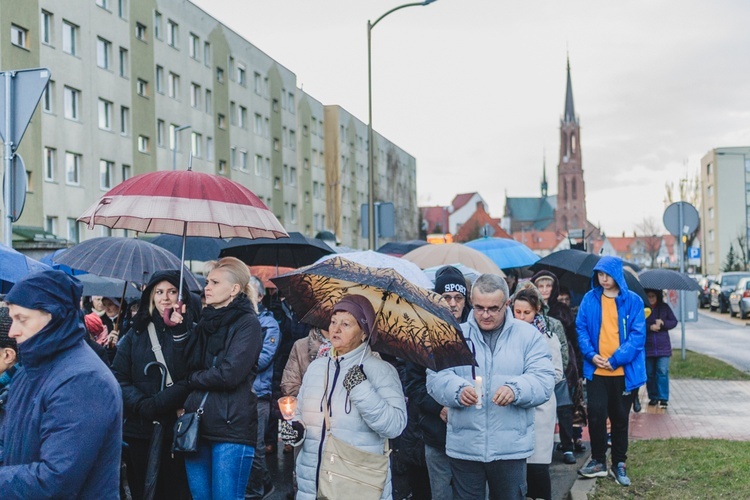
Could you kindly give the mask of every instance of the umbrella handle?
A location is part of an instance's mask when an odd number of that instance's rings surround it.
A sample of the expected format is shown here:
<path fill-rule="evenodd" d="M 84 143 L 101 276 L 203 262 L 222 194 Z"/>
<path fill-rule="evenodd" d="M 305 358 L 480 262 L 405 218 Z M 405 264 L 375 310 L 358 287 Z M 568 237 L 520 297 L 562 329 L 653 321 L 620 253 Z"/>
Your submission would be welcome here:
<path fill-rule="evenodd" d="M 144 375 L 146 375 L 150 367 L 154 365 L 158 367 L 161 373 L 161 390 L 164 390 L 166 386 L 166 367 L 161 363 L 157 361 L 152 361 L 147 364 L 144 368 Z"/>
<path fill-rule="evenodd" d="M 175 308 L 167 308 L 163 314 L 163 320 L 165 324 L 170 327 L 175 327 L 178 323 L 172 322 L 170 318 L 175 309 Z M 176 303 L 176 309 L 181 311 L 182 307 L 184 304 L 182 300 L 180 300 Z"/>

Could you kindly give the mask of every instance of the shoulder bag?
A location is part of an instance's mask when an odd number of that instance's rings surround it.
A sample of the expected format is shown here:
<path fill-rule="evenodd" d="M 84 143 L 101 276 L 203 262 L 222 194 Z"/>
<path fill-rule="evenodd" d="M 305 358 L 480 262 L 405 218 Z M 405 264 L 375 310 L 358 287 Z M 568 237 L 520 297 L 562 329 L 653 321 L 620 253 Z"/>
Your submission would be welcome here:
<path fill-rule="evenodd" d="M 377 454 L 365 451 L 336 438 L 331 432 L 327 397 L 324 397 L 325 442 L 319 470 L 317 499 L 338 500 L 348 498 L 355 498 L 359 500 L 379 500 L 385 487 L 390 463 L 390 450 L 386 439 L 383 454 Z M 328 370 L 326 370 L 326 380 L 325 387 L 328 387 Z"/>
<path fill-rule="evenodd" d="M 208 390 L 203 397 L 198 408 L 195 412 L 185 413 L 176 420 L 174 427 L 174 434 L 172 446 L 172 453 L 194 453 L 198 451 L 199 432 L 200 420 L 204 410 L 203 409 L 209 393 Z M 212 365 L 215 365 L 216 359 L 215 355 Z"/>

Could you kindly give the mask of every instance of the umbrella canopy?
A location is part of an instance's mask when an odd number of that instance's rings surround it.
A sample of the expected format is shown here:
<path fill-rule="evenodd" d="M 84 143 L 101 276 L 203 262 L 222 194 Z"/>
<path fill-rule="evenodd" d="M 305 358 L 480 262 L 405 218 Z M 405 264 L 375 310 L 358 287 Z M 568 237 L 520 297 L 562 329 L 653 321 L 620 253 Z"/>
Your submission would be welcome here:
<path fill-rule="evenodd" d="M 193 236 L 185 238 L 185 260 L 206 261 L 214 260 L 218 258 L 222 249 L 226 246 L 226 241 L 218 238 L 214 238 Z M 169 234 L 164 234 L 154 238 L 149 242 L 163 248 L 179 258 L 182 254 L 182 237 Z"/>
<path fill-rule="evenodd" d="M 296 268 L 258 265 L 260 266 L 248 266 L 248 269 L 251 275 L 260 278 L 265 288 L 270 288 L 275 289 L 276 285 L 269 279 L 292 271 Z"/>
<path fill-rule="evenodd" d="M 30 258 L 10 247 L 0 243 L 0 290 L 4 293 L 8 291 L 11 286 L 29 274 L 33 272 L 50 269 L 49 266 L 40 262 Z"/>
<path fill-rule="evenodd" d="M 162 248 L 142 240 L 130 238 L 114 237 L 100 237 L 87 240 L 72 247 L 63 252 L 56 258 L 56 262 L 78 270 L 82 270 L 100 276 L 118 279 L 143 284 L 148 282 L 153 274 L 158 271 L 180 269 L 181 265 L 180 259 Z M 201 286 L 188 270 L 182 270 L 189 287 L 195 289 Z"/>
<path fill-rule="evenodd" d="M 512 239 L 506 238 L 481 238 L 466 243 L 467 246 L 483 253 L 489 257 L 499 267 L 503 269 L 515 268 L 529 266 L 537 261 L 541 258 L 532 252 L 527 246 L 522 243 Z"/>
<path fill-rule="evenodd" d="M 667 269 L 656 269 L 640 272 L 639 277 L 642 286 L 647 289 L 666 290 L 702 291 L 702 289 L 695 279 L 686 274 Z"/>
<path fill-rule="evenodd" d="M 221 238 L 243 237 L 248 238 L 275 238 L 286 237 L 287 233 L 273 214 L 258 197 L 245 187 L 225 177 L 188 170 L 183 170 L 151 172 L 135 176 L 117 185 L 86 210 L 77 220 L 87 223 L 91 229 L 96 224 L 112 228 L 128 229 L 140 232 Z"/>
<path fill-rule="evenodd" d="M 452 264 L 448 264 L 459 270 L 463 275 L 467 279 L 473 284 L 476 280 L 482 273 L 460 263 L 454 263 Z M 435 266 L 422 270 L 425 274 L 434 284 L 436 272 L 445 266 Z"/>
<path fill-rule="evenodd" d="M 96 274 L 85 273 L 74 276 L 83 286 L 83 296 L 90 296 L 115 297 L 121 297 L 124 289 L 125 291 L 125 299 L 129 301 L 140 298 L 141 292 L 135 287 L 131 285 L 126 287 L 127 282 L 123 280 L 94 275 Z"/>
<path fill-rule="evenodd" d="M 411 261 L 423 269 L 436 266 L 451 265 L 459 263 L 474 269 L 480 273 L 494 274 L 504 276 L 504 274 L 501 270 L 489 257 L 478 251 L 458 243 L 426 245 L 406 253 L 402 258 Z"/>
<path fill-rule="evenodd" d="M 337 256 L 364 266 L 381 269 L 392 269 L 412 283 L 423 288 L 431 290 L 433 285 L 421 269 L 414 264 L 401 258 L 380 253 L 370 250 L 345 253 L 341 253 L 323 257 L 316 262 L 319 263 Z"/>
<path fill-rule="evenodd" d="M 394 256 L 400 257 L 412 250 L 428 244 L 426 241 L 420 240 L 408 240 L 410 241 L 398 242 L 390 242 L 386 243 L 376 250 L 378 252 L 388 254 Z"/>
<path fill-rule="evenodd" d="M 290 232 L 288 238 L 278 239 L 261 238 L 252 240 L 240 238 L 231 239 L 220 253 L 220 257 L 231 256 L 236 257 L 251 266 L 260 265 L 266 265 L 299 268 L 313 263 L 325 255 L 333 254 L 334 250 L 321 240 L 307 237 L 298 232 Z"/>
<path fill-rule="evenodd" d="M 562 285 L 576 292 L 584 293 L 590 289 L 594 267 L 599 260 L 600 256 L 575 249 L 564 249 L 550 254 L 542 258 L 529 268 L 534 271 L 547 270 L 555 274 Z M 639 295 L 646 305 L 648 300 L 644 290 L 635 273 L 628 265 L 624 264 L 624 276 L 629 289 Z"/>
<path fill-rule="evenodd" d="M 333 307 L 345 294 L 362 294 L 372 303 L 376 315 L 371 345 L 374 350 L 409 360 L 436 371 L 453 366 L 473 364 L 473 356 L 454 317 L 440 295 L 416 286 L 391 269 L 380 269 L 363 266 L 336 255 L 332 258 L 272 279 L 302 321 L 324 329 L 328 329 Z"/>

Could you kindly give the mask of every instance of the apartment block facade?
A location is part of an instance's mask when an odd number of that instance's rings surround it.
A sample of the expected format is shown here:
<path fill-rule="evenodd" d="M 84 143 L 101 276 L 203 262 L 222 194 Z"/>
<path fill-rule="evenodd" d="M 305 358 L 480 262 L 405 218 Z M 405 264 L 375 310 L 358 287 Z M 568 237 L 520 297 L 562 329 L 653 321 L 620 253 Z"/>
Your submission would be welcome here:
<path fill-rule="evenodd" d="M 358 235 L 359 203 L 367 203 L 367 125 L 341 109 L 342 118 L 329 112 L 328 107 L 297 87 L 295 73 L 187 0 L 0 0 L 0 69 L 50 68 L 52 78 L 18 151 L 25 161 L 29 186 L 24 212 L 18 224 L 40 227 L 71 242 L 98 236 L 124 233 L 99 227 L 90 232 L 75 219 L 105 192 L 129 177 L 154 170 L 185 169 L 190 162 L 193 170 L 226 176 L 248 187 L 262 199 L 287 229 L 311 236 L 322 230 L 333 230 L 344 245 L 362 249 L 368 243 Z M 417 235 L 416 160 L 378 134 L 376 201 L 393 201 L 402 217 L 397 217 L 397 234 L 409 239 Z M 337 145 L 335 154 L 326 150 L 329 144 Z M 336 127 L 326 122 L 329 116 L 336 119 Z"/>

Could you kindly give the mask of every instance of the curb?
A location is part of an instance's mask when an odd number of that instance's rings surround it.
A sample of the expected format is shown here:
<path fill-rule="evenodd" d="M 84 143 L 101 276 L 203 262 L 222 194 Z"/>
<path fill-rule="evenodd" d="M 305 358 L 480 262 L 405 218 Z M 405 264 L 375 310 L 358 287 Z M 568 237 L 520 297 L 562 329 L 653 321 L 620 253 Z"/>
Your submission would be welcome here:
<path fill-rule="evenodd" d="M 585 478 L 578 478 L 575 482 L 569 493 L 568 498 L 571 500 L 588 500 L 589 496 L 594 493 L 597 481 L 596 478 L 589 479 Z"/>

